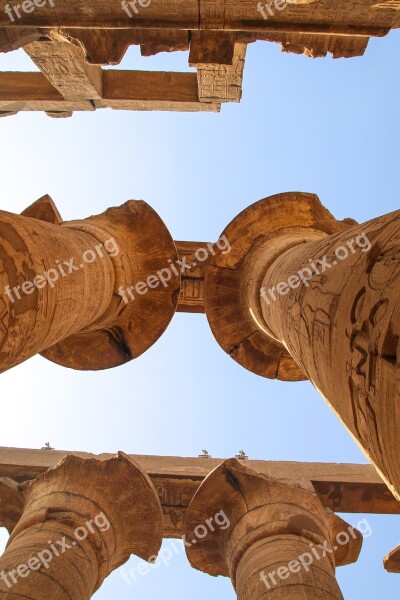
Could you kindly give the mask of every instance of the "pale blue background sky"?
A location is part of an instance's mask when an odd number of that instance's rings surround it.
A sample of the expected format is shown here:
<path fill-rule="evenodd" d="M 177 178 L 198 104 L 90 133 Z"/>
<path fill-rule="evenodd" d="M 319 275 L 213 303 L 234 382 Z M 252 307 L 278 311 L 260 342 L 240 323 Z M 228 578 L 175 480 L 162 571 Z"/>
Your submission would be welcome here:
<path fill-rule="evenodd" d="M 244 97 L 240 105 L 225 105 L 220 114 L 133 113 L 104 111 L 74 115 L 73 119 L 53 120 L 42 114 L 24 114 L 0 120 L 1 210 L 19 212 L 45 193 L 51 194 L 65 219 L 83 218 L 133 198 L 147 200 L 162 216 L 175 239 L 214 241 L 231 219 L 249 204 L 274 193 L 295 190 L 314 192 L 337 218 L 353 217 L 361 222 L 399 208 L 399 152 L 400 32 L 395 32 L 383 39 L 372 40 L 364 58 L 336 61 L 281 54 L 277 45 L 260 43 L 249 46 L 244 81 Z M 212 337 L 204 315 L 178 314 L 160 341 L 142 357 L 119 369 L 98 373 L 80 373 L 62 369 L 38 357 L 3 375 L 0 384 L 2 404 L 0 446 L 41 448 L 48 440 L 55 448 L 99 452 L 123 450 L 127 453 L 195 456 L 205 447 L 213 456 L 228 457 L 243 449 L 254 459 L 330 462 L 366 462 L 364 457 L 309 382 L 293 384 L 264 380 L 243 370 L 222 351 Z M 96 600 L 139 598 L 145 600 L 163 595 L 164 600 L 233 599 L 235 595 L 228 580 L 216 580 L 191 570 L 183 553 L 175 557 L 170 566 L 160 568 L 129 587 L 116 571 L 95 596 Z M 398 596 L 400 577 L 383 572 L 382 556 L 400 542 L 400 520 L 396 517 L 367 516 L 374 533 L 366 542 L 358 564 L 337 571 L 345 599 L 390 598 Z M 137 48 L 130 49 L 122 68 L 187 70 L 187 52 L 141 60 Z M 1 70 L 33 70 L 30 60 L 20 52 L 1 56 Z M 353 525 L 363 516 L 347 516 Z"/>

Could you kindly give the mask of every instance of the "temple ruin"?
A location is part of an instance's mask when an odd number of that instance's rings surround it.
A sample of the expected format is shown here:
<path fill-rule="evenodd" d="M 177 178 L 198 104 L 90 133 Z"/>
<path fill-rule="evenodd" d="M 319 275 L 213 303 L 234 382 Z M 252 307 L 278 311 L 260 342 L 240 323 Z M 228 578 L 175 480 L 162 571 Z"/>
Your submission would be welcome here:
<path fill-rule="evenodd" d="M 234 458 L 214 459 L 205 452 L 197 458 L 87 454 L 83 452 L 0 448 L 0 525 L 11 534 L 0 564 L 0 600 L 89 600 L 112 572 L 136 555 L 154 565 L 164 538 L 183 539 L 189 564 L 206 574 L 230 578 L 238 600 L 343 600 L 335 569 L 357 562 L 365 533 L 341 519 L 337 513 L 400 515 L 400 210 L 360 225 L 350 217 L 339 222 L 313 193 L 293 192 L 267 197 L 249 206 L 228 224 L 216 242 L 176 241 L 158 214 L 145 201 L 133 200 L 86 219 L 64 221 L 51 197 L 43 196 L 20 214 L 0 211 L 0 374 L 39 354 L 62 367 L 90 372 L 122 366 L 148 351 L 166 331 L 176 311 L 204 314 L 217 343 L 238 365 L 259 376 L 286 382 L 310 381 L 371 462 L 367 465 L 253 461 L 242 452 Z M 23 49 L 39 70 L 31 72 L 0 72 L 0 116 L 12 116 L 21 111 L 44 111 L 51 117 L 70 117 L 75 112 L 103 109 L 219 112 L 223 103 L 241 102 L 247 45 L 259 41 L 279 43 L 284 51 L 315 57 L 348 58 L 362 56 L 371 37 L 383 37 L 400 25 L 400 0 L 275 0 L 271 2 L 220 0 L 95 0 L 26 0 L 19 4 L 0 0 L 0 53 Z M 143 59 L 164 52 L 188 51 L 191 73 L 115 70 L 131 45 L 139 46 Z M 385 570 L 400 574 L 399 545 L 382 558 Z"/>

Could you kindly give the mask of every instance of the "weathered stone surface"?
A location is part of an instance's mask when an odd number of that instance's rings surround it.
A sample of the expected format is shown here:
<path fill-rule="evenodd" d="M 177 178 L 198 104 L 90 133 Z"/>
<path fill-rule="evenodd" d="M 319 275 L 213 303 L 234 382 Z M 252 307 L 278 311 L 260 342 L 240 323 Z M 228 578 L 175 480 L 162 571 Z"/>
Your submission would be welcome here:
<path fill-rule="evenodd" d="M 370 38 L 367 36 L 360 36 L 354 37 L 346 35 L 342 35 L 295 33 L 282 33 L 274 32 L 262 34 L 261 33 L 239 32 L 237 35 L 237 41 L 248 44 L 262 39 L 263 40 L 280 44 L 282 52 L 298 54 L 303 54 L 311 58 L 326 57 L 329 53 L 334 58 L 349 58 L 363 56 L 367 48 Z"/>
<path fill-rule="evenodd" d="M 84 52 L 79 43 L 72 43 L 66 38 L 57 32 L 51 32 L 49 41 L 39 41 L 26 45 L 24 50 L 46 77 L 56 90 L 58 90 L 65 100 L 80 101 L 98 99 L 102 98 L 103 78 L 103 72 L 100 67 L 88 64 L 85 59 Z"/>
<path fill-rule="evenodd" d="M 232 62 L 232 65 L 222 65 L 210 64 L 198 65 L 198 93 L 200 102 L 210 102 L 214 103 L 225 102 L 240 102 L 242 95 L 242 86 L 246 52 L 247 48 L 245 44 L 235 44 Z"/>

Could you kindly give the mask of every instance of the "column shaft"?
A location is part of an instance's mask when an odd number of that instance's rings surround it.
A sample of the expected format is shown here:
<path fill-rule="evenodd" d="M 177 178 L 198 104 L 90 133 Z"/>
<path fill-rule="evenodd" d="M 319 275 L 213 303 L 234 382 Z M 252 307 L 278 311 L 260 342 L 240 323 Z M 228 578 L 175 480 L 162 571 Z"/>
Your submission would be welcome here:
<path fill-rule="evenodd" d="M 398 434 L 400 423 L 400 414 L 397 408 L 400 403 L 400 211 L 317 241 L 301 244 L 283 252 L 268 269 L 262 283 L 265 297 L 260 299 L 262 313 L 266 324 L 273 337 L 282 343 L 337 414 L 392 489 L 400 498 L 400 438 Z M 278 284 L 294 282 L 297 275 L 297 286 L 281 286 L 282 294 L 276 292 Z M 275 302 L 268 290 L 274 290 Z M 298 275 L 302 272 L 305 279 L 300 281 Z"/>
<path fill-rule="evenodd" d="M 307 557 L 310 553 L 310 540 L 292 535 L 276 535 L 257 541 L 245 552 L 239 563 L 236 574 L 236 588 L 238 600 L 304 600 L 308 599 L 319 600 L 343 600 L 343 596 L 336 580 L 334 568 L 328 557 L 321 557 L 307 566 L 307 570 L 299 565 L 295 567 L 296 573 L 289 571 L 288 566 L 292 561 L 298 561 L 299 557 Z M 283 579 L 279 577 L 278 573 L 282 575 Z M 259 578 L 262 572 L 263 579 Z"/>
<path fill-rule="evenodd" d="M 110 304 L 114 290 L 115 276 L 111 257 L 104 250 L 100 259 L 95 249 L 99 244 L 98 240 L 86 233 L 29 218 L 2 212 L 0 214 L 0 275 L 2 296 L 0 300 L 0 364 L 3 371 L 52 346 L 67 337 L 83 330 L 100 318 Z M 88 255 L 98 257 L 89 264 L 83 258 Z"/>

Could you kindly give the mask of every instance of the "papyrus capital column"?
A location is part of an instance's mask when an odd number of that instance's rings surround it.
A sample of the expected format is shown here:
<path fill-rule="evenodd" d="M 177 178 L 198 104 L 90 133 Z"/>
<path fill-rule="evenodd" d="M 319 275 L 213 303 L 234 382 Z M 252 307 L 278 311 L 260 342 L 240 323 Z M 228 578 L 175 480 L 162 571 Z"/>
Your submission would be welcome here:
<path fill-rule="evenodd" d="M 267 198 L 249 207 L 224 230 L 234 250 L 229 256 L 220 254 L 211 259 L 206 278 L 206 309 L 213 332 L 222 347 L 243 366 L 263 376 L 285 380 L 310 379 L 379 471 L 394 494 L 400 499 L 400 416 L 398 408 L 400 401 L 400 211 L 374 219 L 362 226 L 351 220 L 337 221 L 321 204 L 316 195 L 293 193 Z"/>
<path fill-rule="evenodd" d="M 25 504 L 21 518 L 13 530 L 5 552 L 0 561 L 0 599 L 27 600 L 88 600 L 112 571 L 127 561 L 132 553 L 146 560 L 153 559 L 157 554 L 161 545 L 163 528 L 160 502 L 153 485 L 145 472 L 122 452 L 114 458 L 105 461 L 68 456 L 56 467 L 49 470 L 24 486 L 23 496 Z"/>
<path fill-rule="evenodd" d="M 335 566 L 357 561 L 362 541 L 362 535 L 332 513 L 326 512 L 312 487 L 303 487 L 299 484 L 284 482 L 258 473 L 242 465 L 239 461 L 233 459 L 224 462 L 207 477 L 194 497 L 187 513 L 185 527 L 185 536 L 190 545 L 185 549 L 192 566 L 211 575 L 229 576 L 240 600 L 254 600 L 265 598 L 284 600 L 312 599 L 317 600 L 342 600 L 343 598 L 335 577 Z M 208 522 L 223 510 L 230 526 L 221 530 L 217 528 L 203 539 L 196 537 L 196 527 Z M 334 537 L 338 531 L 345 532 L 349 529 L 347 546 L 334 547 Z"/>
<path fill-rule="evenodd" d="M 110 208 L 103 214 L 79 221 L 63 222 L 50 198 L 45 197 L 24 211 L 23 216 L 0 211 L 0 373 L 39 353 L 58 364 L 75 369 L 92 370 L 106 369 L 126 363 L 146 351 L 162 334 L 168 325 L 177 307 L 180 285 L 179 272 L 170 270 L 168 286 L 157 285 L 125 302 L 119 291 L 129 289 L 151 277 L 177 259 L 177 252 L 172 237 L 156 212 L 144 201 L 131 201 L 118 208 Z"/>

